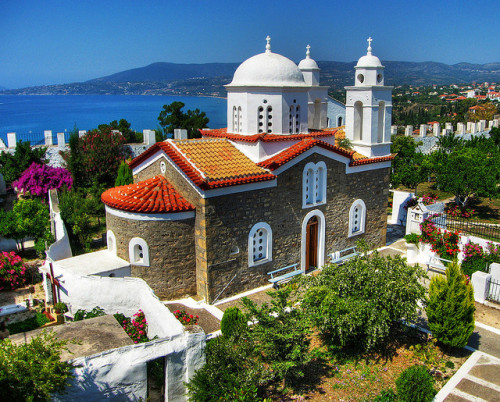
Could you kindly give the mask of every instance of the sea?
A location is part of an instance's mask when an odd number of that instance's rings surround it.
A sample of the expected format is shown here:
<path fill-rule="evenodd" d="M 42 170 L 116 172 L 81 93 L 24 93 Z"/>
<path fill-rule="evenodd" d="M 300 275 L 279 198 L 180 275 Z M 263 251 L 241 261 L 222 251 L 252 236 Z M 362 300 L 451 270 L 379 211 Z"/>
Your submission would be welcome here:
<path fill-rule="evenodd" d="M 221 128 L 226 126 L 227 115 L 226 108 L 226 99 L 220 98 L 184 96 L 98 95 L 0 95 L 0 137 L 7 146 L 7 133 L 15 132 L 17 140 L 29 141 L 33 145 L 44 144 L 44 130 L 52 130 L 54 144 L 57 144 L 57 133 L 64 132 L 67 142 L 70 132 L 76 128 L 80 130 L 90 130 L 96 128 L 101 124 L 108 124 L 114 120 L 126 119 L 134 130 L 155 129 L 160 127 L 157 119 L 164 105 L 179 101 L 185 104 L 183 111 L 198 109 L 206 114 L 210 120 L 208 128 Z"/>

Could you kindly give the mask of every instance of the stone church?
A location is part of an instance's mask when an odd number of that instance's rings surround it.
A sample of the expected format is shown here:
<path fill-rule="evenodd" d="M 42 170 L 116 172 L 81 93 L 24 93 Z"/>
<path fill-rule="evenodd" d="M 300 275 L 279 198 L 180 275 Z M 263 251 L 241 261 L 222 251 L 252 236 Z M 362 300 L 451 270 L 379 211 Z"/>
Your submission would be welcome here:
<path fill-rule="evenodd" d="M 106 208 L 108 250 L 131 263 L 131 275 L 144 279 L 160 298 L 171 299 L 189 295 L 196 295 L 209 301 L 268 284 L 268 272 L 296 263 L 304 273 L 327 264 L 327 255 L 354 245 L 357 240 L 364 239 L 374 246 L 385 245 L 387 203 L 391 162 L 390 145 L 391 104 L 392 88 L 384 85 L 384 67 L 372 51 L 370 38 L 367 54 L 360 58 L 355 68 L 354 86 L 347 87 L 345 127 L 327 128 L 327 87 L 320 85 L 320 70 L 307 49 L 306 58 L 297 65 L 289 59 L 272 51 L 268 36 L 265 51 L 246 60 L 236 70 L 232 82 L 227 85 L 227 129 L 201 129 L 202 139 L 170 139 L 155 144 L 131 162 L 135 184 L 110 189 L 101 195 Z M 352 147 L 345 148 L 344 138 L 350 139 Z"/>

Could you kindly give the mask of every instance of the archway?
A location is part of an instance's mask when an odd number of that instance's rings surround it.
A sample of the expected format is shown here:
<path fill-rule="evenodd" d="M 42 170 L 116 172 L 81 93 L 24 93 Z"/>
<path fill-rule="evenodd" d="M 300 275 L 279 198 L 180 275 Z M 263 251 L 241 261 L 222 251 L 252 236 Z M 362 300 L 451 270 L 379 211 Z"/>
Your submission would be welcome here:
<path fill-rule="evenodd" d="M 318 268 L 323 266 L 325 262 L 325 219 L 323 213 L 318 210 L 312 210 L 305 217 L 302 224 L 301 259 L 301 268 L 303 272 L 305 272 L 313 267 Z"/>

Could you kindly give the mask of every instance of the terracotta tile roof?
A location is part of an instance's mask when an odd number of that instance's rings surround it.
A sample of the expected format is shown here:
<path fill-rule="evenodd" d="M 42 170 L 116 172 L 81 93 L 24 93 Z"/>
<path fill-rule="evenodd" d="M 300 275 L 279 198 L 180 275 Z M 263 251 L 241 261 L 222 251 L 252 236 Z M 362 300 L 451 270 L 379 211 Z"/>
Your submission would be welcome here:
<path fill-rule="evenodd" d="M 355 166 L 367 164 L 374 163 L 389 161 L 393 160 L 394 158 L 397 154 L 392 154 L 387 156 L 370 158 L 365 157 L 364 159 L 355 160 L 350 163 L 350 166 Z"/>
<path fill-rule="evenodd" d="M 159 150 L 163 150 L 169 157 L 189 178 L 195 185 L 202 189 L 210 189 L 270 180 L 274 180 L 276 176 L 258 166 L 228 141 L 224 139 L 203 139 L 199 140 L 177 140 L 158 142 L 140 155 L 130 162 L 130 167 L 134 168 Z"/>
<path fill-rule="evenodd" d="M 313 138 L 309 138 L 303 140 L 266 160 L 257 165 L 273 170 L 274 170 L 308 150 L 315 146 L 318 146 L 336 153 L 346 157 L 351 158 L 355 151 L 350 151 Z"/>
<path fill-rule="evenodd" d="M 166 213 L 191 211 L 196 208 L 191 204 L 174 189 L 164 176 L 159 175 L 152 178 L 134 184 L 121 186 L 109 189 L 101 195 L 101 200 L 110 207 L 129 212 L 154 213 Z"/>
<path fill-rule="evenodd" d="M 287 141 L 302 140 L 308 138 L 320 138 L 334 135 L 340 128 L 328 128 L 304 134 L 285 134 L 287 135 L 269 134 L 265 133 L 249 135 L 227 133 L 227 128 L 221 128 L 223 129 L 201 130 L 200 131 L 203 137 L 223 138 L 235 141 L 250 142 L 256 142 L 259 140 L 266 142 Z"/>

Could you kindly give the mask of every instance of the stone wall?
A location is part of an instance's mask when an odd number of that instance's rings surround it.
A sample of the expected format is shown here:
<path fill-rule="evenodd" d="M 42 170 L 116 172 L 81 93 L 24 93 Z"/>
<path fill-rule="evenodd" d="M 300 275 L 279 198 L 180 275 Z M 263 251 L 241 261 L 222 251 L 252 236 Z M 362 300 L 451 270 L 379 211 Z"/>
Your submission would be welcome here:
<path fill-rule="evenodd" d="M 194 243 L 194 218 L 176 221 L 154 221 L 134 220 L 123 218 L 107 213 L 106 219 L 107 229 L 114 232 L 116 239 L 117 255 L 129 262 L 129 242 L 134 237 L 140 237 L 146 241 L 149 248 L 150 266 L 141 266 L 131 265 L 132 276 L 144 279 L 153 290 L 158 297 L 170 299 L 183 296 L 196 294 L 195 252 Z"/>
<path fill-rule="evenodd" d="M 330 159 L 317 154 L 313 155 L 280 174 L 277 187 L 206 199 L 205 216 L 206 235 L 208 296 L 205 289 L 198 287 L 199 294 L 211 300 L 233 279 L 225 291 L 222 297 L 267 284 L 269 279 L 267 272 L 292 264 L 301 262 L 302 225 L 305 217 L 310 211 L 317 209 L 325 215 L 325 254 L 354 245 L 357 240 L 364 239 L 374 246 L 385 245 L 386 223 L 386 211 L 389 182 L 389 168 L 350 174 L 345 174 L 345 164 Z M 327 204 L 302 209 L 302 174 L 305 163 L 324 161 L 327 166 Z M 248 237 L 251 227 L 258 222 L 266 222 L 271 226 L 273 237 L 273 261 L 252 267 L 248 267 Z M 362 199 L 367 206 L 366 229 L 364 234 L 348 238 L 349 211 L 352 204 L 356 199 Z M 235 253 L 236 247 L 240 252 Z"/>

